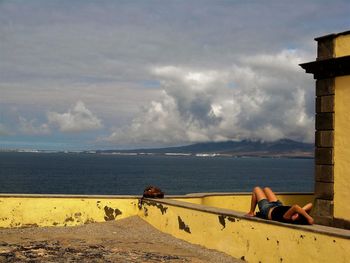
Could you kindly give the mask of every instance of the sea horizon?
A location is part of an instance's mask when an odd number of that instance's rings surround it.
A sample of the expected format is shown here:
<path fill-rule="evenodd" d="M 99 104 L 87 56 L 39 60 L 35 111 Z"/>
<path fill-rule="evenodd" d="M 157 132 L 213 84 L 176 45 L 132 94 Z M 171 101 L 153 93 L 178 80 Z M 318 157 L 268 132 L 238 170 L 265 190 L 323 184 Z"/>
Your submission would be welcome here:
<path fill-rule="evenodd" d="M 279 192 L 312 192 L 314 184 L 313 171 L 313 159 L 293 158 L 277 158 L 245 157 L 237 158 L 228 156 L 164 155 L 155 155 L 139 154 L 133 155 L 60 153 L 0 152 L 0 180 L 3 182 L 0 187 L 0 193 L 49 194 L 127 195 L 140 195 L 148 185 L 155 185 L 161 188 L 168 194 L 174 195 L 203 192 L 250 192 L 255 185 L 268 186 Z"/>

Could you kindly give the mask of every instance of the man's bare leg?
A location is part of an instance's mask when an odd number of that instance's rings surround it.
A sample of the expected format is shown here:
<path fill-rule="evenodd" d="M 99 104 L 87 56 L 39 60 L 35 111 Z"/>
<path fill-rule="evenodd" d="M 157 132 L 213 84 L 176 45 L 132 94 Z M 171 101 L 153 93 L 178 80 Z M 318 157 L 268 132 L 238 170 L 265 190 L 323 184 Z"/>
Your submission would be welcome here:
<path fill-rule="evenodd" d="M 245 215 L 250 216 L 255 216 L 255 212 L 256 206 L 259 201 L 263 199 L 267 199 L 267 198 L 264 192 L 261 188 L 257 186 L 253 190 L 251 200 L 251 204 L 250 211 Z"/>
<path fill-rule="evenodd" d="M 265 186 L 264 190 L 263 190 L 266 196 L 268 201 L 270 202 L 274 202 L 278 200 L 276 196 L 272 190 L 270 189 L 272 188 L 266 187 Z"/>

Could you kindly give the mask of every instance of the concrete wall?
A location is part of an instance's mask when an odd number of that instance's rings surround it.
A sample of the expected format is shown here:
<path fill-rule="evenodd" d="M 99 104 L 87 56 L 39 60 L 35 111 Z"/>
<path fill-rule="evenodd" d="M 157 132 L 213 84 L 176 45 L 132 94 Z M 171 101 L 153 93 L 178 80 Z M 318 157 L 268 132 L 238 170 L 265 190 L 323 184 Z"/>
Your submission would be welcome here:
<path fill-rule="evenodd" d="M 350 221 L 350 148 L 350 116 L 349 112 L 350 92 L 350 76 L 344 76 L 335 78 L 336 87 L 335 98 L 335 113 L 334 152 L 334 164 L 335 162 L 334 171 L 334 217 L 343 220 Z M 350 49 L 350 40 L 348 48 Z"/>
<path fill-rule="evenodd" d="M 241 258 L 250 262 L 323 262 L 346 262 L 350 255 L 350 231 L 318 226 L 298 226 L 269 221 L 256 218 L 247 218 L 243 216 L 249 207 L 250 199 L 250 193 L 242 194 L 208 194 L 188 196 L 178 196 L 173 199 L 144 199 L 141 207 L 139 207 L 139 199 L 134 196 L 78 196 L 56 195 L 0 195 L 0 227 L 58 226 L 72 226 L 90 223 L 117 220 L 131 216 L 139 216 L 161 231 L 187 241 L 224 252 L 236 258 Z M 281 194 L 277 196 L 286 203 L 304 203 L 312 200 L 312 195 Z M 214 207 L 220 206 L 232 208 L 231 205 L 243 212 Z M 201 205 L 195 203 L 206 203 L 212 206 Z M 177 201 L 181 199 L 188 202 Z"/>
<path fill-rule="evenodd" d="M 349 198 L 350 176 L 350 142 L 348 134 L 350 130 L 350 119 L 348 116 L 348 104 L 350 97 L 350 31 L 337 34 L 333 34 L 322 37 L 316 39 L 318 43 L 317 56 L 316 61 L 307 63 L 301 65 L 308 73 L 312 73 L 316 81 L 316 116 L 315 127 L 316 131 L 315 136 L 315 200 L 313 214 L 316 223 L 331 226 L 350 229 L 350 211 L 348 202 Z"/>
<path fill-rule="evenodd" d="M 251 193 L 209 193 L 205 194 L 192 194 L 187 196 L 179 197 L 175 197 L 171 199 L 181 201 L 213 207 L 233 210 L 241 212 L 248 212 L 250 207 L 251 199 Z M 314 201 L 314 195 L 310 193 L 281 193 L 277 194 L 277 198 L 285 204 L 287 205 L 298 204 L 303 205 Z"/>
<path fill-rule="evenodd" d="M 0 227 L 10 228 L 15 227 L 42 226 L 72 226 L 95 222 L 102 222 L 124 218 L 138 213 L 138 198 L 123 196 L 125 197 L 79 196 L 70 196 L 64 195 L 60 196 L 48 195 L 44 196 L 34 195 L 19 195 L 15 196 L 9 195 L 0 195 Z"/>
<path fill-rule="evenodd" d="M 350 33 L 347 32 L 346 34 L 341 34 L 336 37 L 334 41 L 335 41 L 334 48 L 334 57 L 337 57 L 346 56 L 350 54 Z"/>
<path fill-rule="evenodd" d="M 134 196 L 91 196 L 47 195 L 0 195 L 0 227 L 10 228 L 15 227 L 38 226 L 72 226 L 95 222 L 101 222 L 120 219 L 132 216 L 138 215 L 139 211 L 138 206 L 139 198 Z M 187 202 L 220 208 L 224 208 L 244 212 L 246 212 L 250 206 L 250 194 L 245 193 L 235 194 L 205 194 L 170 198 Z M 278 197 L 287 204 L 291 204 L 293 200 L 301 204 L 311 202 L 313 195 L 283 194 Z"/>
<path fill-rule="evenodd" d="M 335 126 L 334 141 L 334 161 L 336 165 L 334 167 L 334 218 L 335 218 L 341 221 L 350 221 L 350 202 L 349 204 L 350 196 L 350 138 L 349 134 L 350 130 L 350 116 L 349 112 L 350 90 L 350 76 L 335 77 Z M 345 35 L 341 35 L 335 38 L 335 44 L 334 48 L 335 52 L 335 57 L 350 56 L 350 33 Z"/>
<path fill-rule="evenodd" d="M 161 231 L 192 243 L 198 244 L 211 249 L 215 249 L 226 253 L 234 257 L 245 260 L 249 262 L 294 262 L 347 262 L 350 255 L 350 231 L 346 231 L 342 233 L 331 232 L 319 226 L 297 226 L 275 222 L 254 218 L 246 218 L 243 213 L 240 213 L 229 210 L 213 208 L 196 204 L 192 204 L 173 200 L 144 200 L 139 216 Z"/>

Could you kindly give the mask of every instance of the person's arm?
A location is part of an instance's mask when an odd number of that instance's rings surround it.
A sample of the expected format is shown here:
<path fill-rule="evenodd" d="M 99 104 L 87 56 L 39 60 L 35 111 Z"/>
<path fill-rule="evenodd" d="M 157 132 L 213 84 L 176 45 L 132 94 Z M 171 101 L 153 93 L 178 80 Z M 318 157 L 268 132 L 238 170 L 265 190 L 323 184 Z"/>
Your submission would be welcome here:
<path fill-rule="evenodd" d="M 293 215 L 296 213 L 300 214 L 305 217 L 310 225 L 312 225 L 314 223 L 314 219 L 302 208 L 298 205 L 293 205 L 283 216 L 284 219 L 289 220 L 293 219 Z M 294 219 L 295 221 L 295 218 Z"/>
<path fill-rule="evenodd" d="M 301 208 L 308 213 L 308 215 L 311 210 L 313 205 L 311 204 L 313 203 L 309 203 L 307 204 Z M 299 215 L 300 214 L 296 213 L 292 215 L 291 220 L 294 221 L 298 219 L 299 217 Z"/>
<path fill-rule="evenodd" d="M 309 203 L 307 204 L 301 208 L 308 213 L 310 211 L 311 211 L 313 205 L 311 204 L 313 203 Z"/>

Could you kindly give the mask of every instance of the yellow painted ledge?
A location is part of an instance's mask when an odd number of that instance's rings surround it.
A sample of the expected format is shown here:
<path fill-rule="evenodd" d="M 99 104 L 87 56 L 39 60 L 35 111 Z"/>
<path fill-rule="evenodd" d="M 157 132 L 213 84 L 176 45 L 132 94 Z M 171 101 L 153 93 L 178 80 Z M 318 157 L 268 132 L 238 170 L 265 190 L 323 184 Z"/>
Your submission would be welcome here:
<path fill-rule="evenodd" d="M 242 213 L 226 209 L 215 208 L 192 203 L 174 200 L 145 199 L 140 210 L 139 216 L 161 231 L 192 243 L 197 244 L 226 253 L 236 258 L 240 258 L 250 262 L 346 262 L 350 256 L 350 231 L 320 226 L 298 226 L 254 218 L 248 218 Z"/>
<path fill-rule="evenodd" d="M 72 226 L 95 222 L 102 222 L 137 215 L 161 231 L 167 233 L 184 240 L 226 253 L 236 258 L 241 258 L 249 262 L 346 262 L 350 255 L 350 231 L 320 226 L 296 226 L 254 218 L 243 217 L 250 199 L 250 193 L 242 193 L 210 194 L 206 193 L 181 196 L 170 196 L 164 199 L 143 199 L 142 207 L 139 207 L 139 196 L 91 196 L 47 195 L 0 195 L 0 227 L 55 226 Z M 301 203 L 313 200 L 313 194 L 279 194 L 278 197 L 286 203 Z M 224 208 L 228 206 L 236 210 Z"/>
<path fill-rule="evenodd" d="M 208 206 L 220 208 L 229 209 L 237 211 L 246 212 L 250 208 L 251 198 L 251 193 L 243 192 L 237 192 L 233 193 L 202 193 L 190 194 L 182 196 L 169 196 L 170 199 L 181 201 Z M 285 204 L 292 204 L 296 203 L 302 205 L 309 203 L 309 202 L 313 203 L 314 199 L 313 193 L 289 193 L 280 193 L 276 194 L 277 198 Z"/>
<path fill-rule="evenodd" d="M 25 194 L 0 194 L 0 227 L 6 228 L 32 226 L 73 226 L 93 222 L 103 222 L 107 220 L 111 220 L 120 219 L 138 214 L 138 196 L 126 196 L 104 195 L 100 196 L 88 195 L 47 195 Z M 246 211 L 250 204 L 250 193 L 198 193 L 179 196 L 167 196 L 167 199 L 171 199 L 196 204 L 239 211 Z M 289 203 L 293 200 L 301 204 L 313 201 L 313 194 L 287 194 L 278 194 L 278 198 L 285 203 Z"/>
<path fill-rule="evenodd" d="M 6 195 L 2 194 L 0 197 L 0 227 L 9 228 L 16 227 L 39 226 L 73 226 L 95 222 L 101 222 L 125 218 L 137 214 L 138 210 L 138 199 L 134 196 L 80 196 L 58 195 Z"/>

